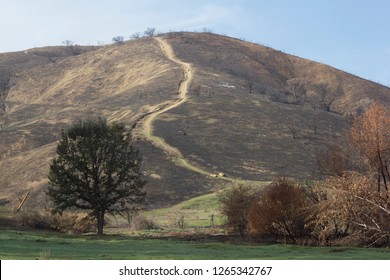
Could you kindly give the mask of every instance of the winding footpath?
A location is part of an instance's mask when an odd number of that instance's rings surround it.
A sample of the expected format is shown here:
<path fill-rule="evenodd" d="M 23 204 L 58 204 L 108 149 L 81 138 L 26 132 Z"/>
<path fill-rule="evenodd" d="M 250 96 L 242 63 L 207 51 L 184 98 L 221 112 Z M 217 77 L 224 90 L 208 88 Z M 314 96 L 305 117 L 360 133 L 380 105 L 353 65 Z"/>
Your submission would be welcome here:
<path fill-rule="evenodd" d="M 171 156 L 175 158 L 183 158 L 183 157 L 179 150 L 171 146 L 165 142 L 162 138 L 158 137 L 153 134 L 153 122 L 156 118 L 158 116 L 170 110 L 179 106 L 187 101 L 187 94 L 189 86 L 192 80 L 193 75 L 193 71 L 191 65 L 187 63 L 181 61 L 176 58 L 172 49 L 170 45 L 165 42 L 162 38 L 156 37 L 155 38 L 166 57 L 171 60 L 180 65 L 182 69 L 184 74 L 182 79 L 179 84 L 178 93 L 178 97 L 173 103 L 155 111 L 149 114 L 144 120 L 142 127 L 143 133 L 147 139 L 153 143 L 156 146 L 162 149 L 166 152 Z"/>
<path fill-rule="evenodd" d="M 208 176 L 227 181 L 241 183 L 261 183 L 257 181 L 242 180 L 221 176 L 217 176 L 214 172 L 210 172 L 189 162 L 178 149 L 170 145 L 162 138 L 153 134 L 153 123 L 158 116 L 171 110 L 179 106 L 188 100 L 188 92 L 189 86 L 193 78 L 194 71 L 190 63 L 183 62 L 177 58 L 171 46 L 161 37 L 153 37 L 158 43 L 162 51 L 168 59 L 176 63 L 182 68 L 183 76 L 179 84 L 178 91 L 178 98 L 170 103 L 160 104 L 160 108 L 143 116 L 136 124 L 138 126 L 145 138 L 155 146 L 165 151 L 175 164 L 195 172 Z"/>
<path fill-rule="evenodd" d="M 177 59 L 172 48 L 165 40 L 160 37 L 153 38 L 157 41 L 162 51 L 168 59 L 176 63 L 182 68 L 183 76 L 179 83 L 178 92 L 178 98 L 171 103 L 147 115 L 143 120 L 141 125 L 142 133 L 148 141 L 149 141 L 155 146 L 166 152 L 175 164 L 204 175 L 212 176 L 213 174 L 188 162 L 177 148 L 170 145 L 162 138 L 153 134 L 153 122 L 158 116 L 179 106 L 188 100 L 187 92 L 188 93 L 189 86 L 193 78 L 193 68 L 190 64 Z"/>

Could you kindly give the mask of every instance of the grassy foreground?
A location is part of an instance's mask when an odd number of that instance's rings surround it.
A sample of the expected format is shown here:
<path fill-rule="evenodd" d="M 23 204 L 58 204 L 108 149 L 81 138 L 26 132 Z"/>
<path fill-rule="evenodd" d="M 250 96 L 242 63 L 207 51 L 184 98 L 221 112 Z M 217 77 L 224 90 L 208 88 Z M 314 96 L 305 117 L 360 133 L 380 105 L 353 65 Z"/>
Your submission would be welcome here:
<path fill-rule="evenodd" d="M 93 236 L 79 236 L 58 234 L 50 232 L 26 231 L 17 231 L 3 228 L 0 232 L 0 259 L 70 259 L 81 260 L 85 259 L 92 260 L 121 259 L 140 259 L 144 260 L 153 259 L 176 259 L 197 260 L 218 259 L 222 260 L 235 259 L 288 259 L 307 260 L 312 259 L 316 260 L 327 259 L 390 259 L 390 249 L 339 248 L 323 247 L 306 247 L 276 244 L 272 245 L 259 245 L 247 244 L 241 245 L 217 242 L 205 241 L 199 242 L 181 241 L 169 239 L 152 239 L 117 236 L 107 236 L 100 238 Z"/>
<path fill-rule="evenodd" d="M 177 221 L 182 217 L 183 217 L 185 225 L 189 227 L 206 227 L 211 226 L 211 217 L 214 217 L 213 221 L 215 225 L 219 226 L 223 224 L 224 220 L 218 210 L 219 206 L 218 197 L 218 193 L 217 192 L 205 195 L 204 195 L 187 200 L 171 207 L 153 210 L 145 212 L 144 215 L 151 220 L 152 220 L 162 227 L 168 227 L 177 226 Z"/>

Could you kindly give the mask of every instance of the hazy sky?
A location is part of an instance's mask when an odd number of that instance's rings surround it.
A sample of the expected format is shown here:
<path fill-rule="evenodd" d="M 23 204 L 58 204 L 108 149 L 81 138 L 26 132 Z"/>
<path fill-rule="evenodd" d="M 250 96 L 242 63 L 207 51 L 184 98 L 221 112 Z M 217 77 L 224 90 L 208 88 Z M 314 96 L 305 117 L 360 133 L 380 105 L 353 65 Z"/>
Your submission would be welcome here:
<path fill-rule="evenodd" d="M 142 32 L 149 27 L 154 27 L 160 32 L 175 31 L 199 31 L 206 27 L 217 33 L 245 39 L 266 45 L 285 52 L 331 65 L 359 76 L 385 84 L 390 86 L 390 0 L 249 0 L 205 1 L 167 0 L 163 1 L 149 0 L 0 0 L 0 31 L 1 37 L 0 52 L 14 51 L 49 45 L 60 45 L 63 40 L 70 40 L 81 45 L 87 44 L 110 43 L 112 38 L 117 35 L 122 35 L 126 38 L 136 32 Z"/>

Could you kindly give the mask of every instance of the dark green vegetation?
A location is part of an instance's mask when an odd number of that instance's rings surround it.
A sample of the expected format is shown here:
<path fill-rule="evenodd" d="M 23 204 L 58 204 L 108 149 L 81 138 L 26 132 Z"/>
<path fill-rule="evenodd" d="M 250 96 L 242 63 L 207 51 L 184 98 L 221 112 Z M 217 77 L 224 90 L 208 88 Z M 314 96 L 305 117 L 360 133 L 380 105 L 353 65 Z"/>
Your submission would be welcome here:
<path fill-rule="evenodd" d="M 141 177 L 140 168 L 142 160 L 138 150 L 133 147 L 130 133 L 123 124 L 117 123 L 108 124 L 106 119 L 99 118 L 79 122 L 63 131 L 57 147 L 57 156 L 50 165 L 48 195 L 54 204 L 54 211 L 61 214 L 68 209 L 76 208 L 90 211 L 89 215 L 97 220 L 98 235 L 103 235 L 104 220 L 105 214 L 116 214 L 131 215 L 139 210 L 137 206 L 144 202 L 145 193 L 142 189 L 145 183 Z"/>
<path fill-rule="evenodd" d="M 0 230 L 0 259 L 74 259 L 78 260 L 87 259 L 140 259 L 144 260 L 151 259 L 199 259 L 203 260 L 212 259 L 222 260 L 227 259 L 292 259 L 303 260 L 312 259 L 316 260 L 329 259 L 390 259 L 390 249 L 369 249 L 336 247 L 306 247 L 286 245 L 255 245 L 248 243 L 235 244 L 227 242 L 226 243 L 204 240 L 196 242 L 170 239 L 155 239 L 135 238 L 120 236 L 108 236 L 100 239 L 95 236 L 79 236 L 65 235 L 42 232 L 18 231 L 4 229 Z"/>

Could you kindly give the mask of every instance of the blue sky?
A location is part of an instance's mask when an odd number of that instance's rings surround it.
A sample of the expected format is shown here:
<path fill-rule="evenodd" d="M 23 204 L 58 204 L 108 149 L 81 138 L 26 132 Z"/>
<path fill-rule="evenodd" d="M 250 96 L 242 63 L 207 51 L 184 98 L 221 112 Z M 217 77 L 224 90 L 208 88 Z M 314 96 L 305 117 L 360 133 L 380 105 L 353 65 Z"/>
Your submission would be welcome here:
<path fill-rule="evenodd" d="M 112 38 L 118 34 L 127 37 L 136 32 L 142 32 L 149 27 L 154 27 L 159 31 L 164 32 L 172 30 L 199 31 L 205 26 L 215 32 L 260 43 L 285 52 L 331 65 L 356 75 L 390 86 L 390 1 L 386 0 L 259 0 L 196 1 L 170 0 L 161 1 L 150 0 L 0 0 L 0 52 L 17 51 L 39 46 L 60 45 L 63 40 L 70 40 L 80 45 L 88 44 L 95 45 L 99 42 L 110 43 Z"/>

